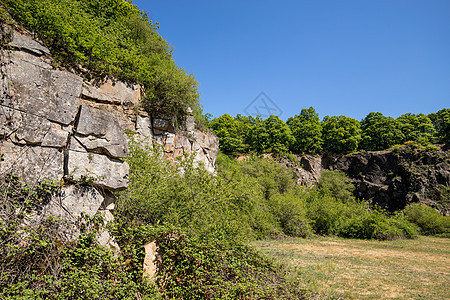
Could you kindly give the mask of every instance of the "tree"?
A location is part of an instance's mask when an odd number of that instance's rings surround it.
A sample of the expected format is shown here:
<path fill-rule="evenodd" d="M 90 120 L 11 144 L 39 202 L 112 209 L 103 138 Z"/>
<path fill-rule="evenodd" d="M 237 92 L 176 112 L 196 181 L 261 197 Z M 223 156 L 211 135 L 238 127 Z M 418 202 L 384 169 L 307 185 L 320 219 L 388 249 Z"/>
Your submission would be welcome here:
<path fill-rule="evenodd" d="M 220 148 L 224 153 L 231 154 L 241 153 L 244 152 L 245 148 L 243 137 L 239 127 L 239 123 L 235 121 L 233 117 L 228 114 L 225 114 L 220 117 L 213 119 L 211 122 L 211 127 L 216 135 L 219 136 Z"/>
<path fill-rule="evenodd" d="M 383 150 L 400 143 L 404 140 L 404 136 L 401 130 L 401 126 L 400 122 L 396 121 L 391 117 L 385 117 L 382 113 L 378 112 L 371 112 L 361 121 L 362 137 L 362 141 L 360 145 L 360 149 L 371 150 Z"/>
<path fill-rule="evenodd" d="M 263 121 L 256 122 L 253 132 L 251 145 L 253 149 L 260 153 L 266 152 L 277 153 L 286 153 L 293 144 L 294 144 L 295 140 L 289 127 L 286 123 L 277 116 L 273 115 Z"/>
<path fill-rule="evenodd" d="M 450 109 L 444 108 L 435 113 L 430 114 L 429 116 L 437 132 L 438 138 L 440 142 L 449 143 L 450 143 Z"/>
<path fill-rule="evenodd" d="M 298 153 L 316 153 L 321 151 L 323 142 L 322 137 L 322 127 L 318 115 L 313 107 L 306 109 L 302 109 L 300 115 L 296 115 L 288 119 L 287 123 L 291 129 L 294 137 L 295 138 L 295 142 L 291 148 L 293 152 Z"/>
<path fill-rule="evenodd" d="M 348 153 L 356 151 L 361 140 L 361 128 L 359 121 L 345 116 L 331 116 L 333 117 L 326 116 L 322 122 L 322 137 L 324 142 L 323 146 L 325 150 L 336 153 Z"/>
<path fill-rule="evenodd" d="M 397 118 L 397 121 L 401 124 L 400 128 L 404 136 L 403 142 L 414 141 L 423 144 L 427 144 L 431 142 L 436 133 L 433 125 L 429 117 L 423 114 L 414 115 L 416 114 L 407 113 Z"/>

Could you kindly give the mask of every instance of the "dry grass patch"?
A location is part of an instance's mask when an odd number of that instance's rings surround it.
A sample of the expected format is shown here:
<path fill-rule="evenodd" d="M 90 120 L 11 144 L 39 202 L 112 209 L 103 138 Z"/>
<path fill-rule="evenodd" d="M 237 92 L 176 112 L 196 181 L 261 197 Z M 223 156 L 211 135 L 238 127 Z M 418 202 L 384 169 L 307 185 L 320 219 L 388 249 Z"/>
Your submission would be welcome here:
<path fill-rule="evenodd" d="M 440 238 L 422 237 L 416 240 L 388 241 L 377 241 L 355 240 L 336 238 L 299 239 L 271 240 L 254 242 L 254 246 L 267 255 L 276 258 L 297 268 L 309 288 L 332 295 L 336 293 L 344 298 L 357 299 L 450 299 L 450 239 Z"/>

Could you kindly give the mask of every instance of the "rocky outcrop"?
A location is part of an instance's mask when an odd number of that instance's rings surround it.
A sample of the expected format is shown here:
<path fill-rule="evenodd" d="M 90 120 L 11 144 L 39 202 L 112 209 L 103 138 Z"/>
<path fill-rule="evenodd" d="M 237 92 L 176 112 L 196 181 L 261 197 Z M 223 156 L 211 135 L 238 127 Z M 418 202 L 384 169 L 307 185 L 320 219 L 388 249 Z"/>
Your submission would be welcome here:
<path fill-rule="evenodd" d="M 182 131 L 173 132 L 174 125 L 170 120 L 159 118 L 153 118 L 141 111 L 137 117 L 136 124 L 136 132 L 138 139 L 152 143 L 158 144 L 163 147 L 166 158 L 172 160 L 185 154 L 194 153 L 194 163 L 198 166 L 202 166 L 211 173 L 215 170 L 215 160 L 219 150 L 219 141 L 217 136 L 211 132 L 204 132 L 197 130 L 191 125 L 189 125 L 189 120 L 193 118 L 192 114 L 187 116 L 187 129 Z"/>
<path fill-rule="evenodd" d="M 444 214 L 450 214 L 450 150 L 442 146 L 439 151 L 430 152 L 415 146 L 405 146 L 396 150 L 360 152 L 341 156 L 327 154 L 312 156 L 300 156 L 296 158 L 298 162 L 292 162 L 286 159 L 281 159 L 283 164 L 295 169 L 298 177 L 298 185 L 318 184 L 322 170 L 339 170 L 345 172 L 355 186 L 354 194 L 358 199 L 362 199 L 378 205 L 389 211 L 395 211 L 403 208 L 407 205 L 414 202 L 421 202 L 436 208 Z"/>
<path fill-rule="evenodd" d="M 414 202 L 421 202 L 439 209 L 444 214 L 450 214 L 450 195 L 445 193 L 450 186 L 450 151 L 442 149 L 434 152 L 429 152 L 412 147 L 402 147 L 404 148 L 390 151 L 361 152 L 339 157 L 329 158 L 329 170 L 340 170 L 346 173 L 352 180 L 356 188 L 355 194 L 358 198 L 368 200 L 390 211 L 394 211 L 403 208 L 408 204 Z"/>
<path fill-rule="evenodd" d="M 107 112 L 81 105 L 80 100 L 83 83 L 83 78 L 69 72 L 52 68 L 50 59 L 46 55 L 50 51 L 25 35 L 12 31 L 12 40 L 9 45 L 14 49 L 2 52 L 2 84 L 0 108 L 1 135 L 2 139 L 0 150 L 3 159 L 0 163 L 0 173 L 15 173 L 32 185 L 43 179 L 60 181 L 64 176 L 77 180 L 88 172 L 96 186 L 113 190 L 119 190 L 127 187 L 128 168 L 127 163 L 116 159 L 126 157 L 128 152 L 126 137 L 117 120 Z M 77 148 L 72 147 L 75 139 L 79 144 Z M 92 166 L 97 162 L 101 162 L 103 166 Z"/>
<path fill-rule="evenodd" d="M 49 214 L 69 220 L 74 220 L 80 216 L 82 211 L 91 216 L 101 210 L 111 217 L 109 210 L 114 206 L 112 193 L 128 187 L 129 166 L 124 160 L 129 153 L 126 131 L 135 132 L 137 138 L 151 144 L 161 144 L 168 159 L 174 159 L 187 153 L 193 153 L 196 163 L 205 167 L 208 171 L 213 172 L 215 160 L 218 150 L 218 138 L 213 134 L 195 130 L 193 112 L 186 118 L 185 130 L 176 130 L 174 122 L 165 116 L 149 116 L 145 111 L 139 110 L 142 91 L 141 85 L 123 82 L 108 78 L 102 81 L 86 80 L 79 75 L 54 66 L 48 49 L 28 36 L 6 27 L 1 27 L 3 36 L 9 35 L 8 47 L 1 50 L 0 109 L 0 176 L 4 176 L 9 173 L 14 173 L 31 185 L 45 179 L 68 183 L 42 211 L 41 217 Z M 106 232 L 98 238 L 113 248 L 113 242 Z M 76 182 L 89 183 L 91 187 L 80 185 Z"/>

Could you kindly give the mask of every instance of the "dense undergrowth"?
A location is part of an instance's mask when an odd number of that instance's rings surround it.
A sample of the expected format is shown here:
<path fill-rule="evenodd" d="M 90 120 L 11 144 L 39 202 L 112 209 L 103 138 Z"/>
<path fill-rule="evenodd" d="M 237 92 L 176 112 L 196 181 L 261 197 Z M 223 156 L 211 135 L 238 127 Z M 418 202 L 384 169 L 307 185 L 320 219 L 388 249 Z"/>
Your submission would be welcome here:
<path fill-rule="evenodd" d="M 7 177 L 1 186 L 0 281 L 0 297 L 11 299 L 119 299 L 302 299 L 321 296 L 309 294 L 296 272 L 267 259 L 247 245 L 251 239 L 292 236 L 332 235 L 353 238 L 388 240 L 417 237 L 418 233 L 448 235 L 450 226 L 448 220 L 430 208 L 415 205 L 393 215 L 358 201 L 352 195 L 352 186 L 342 172 L 325 172 L 318 186 L 310 188 L 296 186 L 293 172 L 271 160 L 253 157 L 240 162 L 220 153 L 216 175 L 209 174 L 202 168 L 196 168 L 188 155 L 173 165 L 164 158 L 163 151 L 133 142 L 129 145 L 131 150 L 128 160 L 131 168 L 129 189 L 121 193 L 115 213 L 116 221 L 107 225 L 122 249 L 117 258 L 108 250 L 98 245 L 94 236 L 105 227 L 101 218 L 79 218 L 78 225 L 81 235 L 70 243 L 64 233 L 67 227 L 64 221 L 50 218 L 36 225 L 26 220 L 61 187 L 56 183 L 43 183 L 32 189 L 22 184 L 16 177 Z M 145 255 L 143 245 L 154 240 L 158 245 L 158 276 L 153 284 L 143 279 L 142 263 Z"/>
<path fill-rule="evenodd" d="M 198 84 L 193 75 L 188 74 L 175 64 L 172 55 L 172 50 L 168 43 L 157 33 L 158 23 L 148 19 L 147 14 L 139 10 L 131 1 L 115 0 L 4 0 L 2 3 L 15 21 L 35 33 L 50 50 L 56 61 L 66 67 L 80 71 L 87 77 L 98 79 L 108 75 L 113 75 L 118 79 L 141 84 L 145 87 L 144 107 L 151 112 L 160 113 L 178 118 L 184 115 L 185 111 L 188 106 L 193 108 L 196 114 L 200 115 Z"/>

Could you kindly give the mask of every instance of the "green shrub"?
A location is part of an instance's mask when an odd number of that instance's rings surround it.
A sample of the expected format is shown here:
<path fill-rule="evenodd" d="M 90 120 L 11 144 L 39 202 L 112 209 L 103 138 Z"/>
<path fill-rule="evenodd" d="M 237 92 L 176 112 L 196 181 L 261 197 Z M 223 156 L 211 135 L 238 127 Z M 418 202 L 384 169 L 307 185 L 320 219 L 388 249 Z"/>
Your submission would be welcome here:
<path fill-rule="evenodd" d="M 384 240 L 390 240 L 412 238 L 416 238 L 418 231 L 416 227 L 400 216 L 389 218 L 380 210 L 363 210 L 360 214 L 354 215 L 350 218 L 344 221 L 341 225 L 339 229 L 338 235 L 347 238 L 371 239 Z"/>
<path fill-rule="evenodd" d="M 240 167 L 243 173 L 248 175 L 251 177 L 256 179 L 262 190 L 264 196 L 267 201 L 272 195 L 286 193 L 296 185 L 296 176 L 293 170 L 279 164 L 275 160 L 261 158 L 256 156 L 249 156 L 248 159 L 240 163 Z"/>
<path fill-rule="evenodd" d="M 427 235 L 437 235 L 450 236 L 450 217 L 442 215 L 433 208 L 420 203 L 414 203 L 404 209 L 403 212 L 407 220 L 418 225 L 421 229 L 421 233 Z"/>
<path fill-rule="evenodd" d="M 145 97 L 144 106 L 149 111 L 177 117 L 184 115 L 185 109 L 189 106 L 195 110 L 199 110 L 198 93 L 198 84 L 193 76 L 188 74 L 182 69 L 176 65 L 172 57 L 172 50 L 164 39 L 157 33 L 158 25 L 151 20 L 130 1 L 118 0 L 4 0 L 4 5 L 16 20 L 35 33 L 41 38 L 57 60 L 65 66 L 76 69 L 80 64 L 91 71 L 84 76 L 92 76 L 98 78 L 108 75 L 112 75 L 119 79 L 135 83 L 141 83 L 145 88 Z"/>
<path fill-rule="evenodd" d="M 210 174 L 203 168 L 196 168 L 191 157 L 187 156 L 179 160 L 175 166 L 163 158 L 163 154 L 156 146 L 152 149 L 143 147 L 133 141 L 130 145 L 130 154 L 127 160 L 130 165 L 130 187 L 122 193 L 117 204 L 117 214 L 123 218 L 143 224 L 170 224 L 181 228 L 186 231 L 199 236 L 212 236 L 221 237 L 225 239 L 261 237 L 266 235 L 274 229 L 271 215 L 263 201 L 262 193 L 256 180 L 245 175 L 237 169 L 233 171 L 219 170 L 217 176 Z"/>
<path fill-rule="evenodd" d="M 41 206 L 49 201 L 51 195 L 60 188 L 57 184 L 49 182 L 43 182 L 34 187 L 23 185 L 16 176 L 8 176 L 1 181 L 0 190 L 0 250 L 0 299 L 134 299 L 138 297 L 149 299 L 155 299 L 156 294 L 155 289 L 139 280 L 130 280 L 132 276 L 124 268 L 122 259 L 113 257 L 110 250 L 100 247 L 95 240 L 95 236 L 103 221 L 99 218 L 81 217 L 75 228 L 81 230 L 81 235 L 76 239 L 70 242 L 67 235 L 68 225 L 65 221 L 50 217 L 44 219 L 38 223 L 26 221 L 32 212 L 36 214 Z"/>
<path fill-rule="evenodd" d="M 264 257 L 253 249 L 240 243 L 229 242 L 212 238 L 201 238 L 193 236 L 170 226 L 163 226 L 141 225 L 119 222 L 115 230 L 116 235 L 126 258 L 128 254 L 128 267 L 130 271 L 137 270 L 142 267 L 142 260 L 144 255 L 142 245 L 150 241 L 155 241 L 158 245 L 158 272 L 156 283 L 163 298 L 168 299 L 303 299 L 305 294 L 298 279 L 289 276 L 287 270 Z"/>
<path fill-rule="evenodd" d="M 319 193 L 323 196 L 327 195 L 335 198 L 345 203 L 354 200 L 353 192 L 355 189 L 354 185 L 350 181 L 350 179 L 346 176 L 344 172 L 340 171 L 323 171 L 321 177 L 317 186 Z"/>
<path fill-rule="evenodd" d="M 311 220 L 307 218 L 306 214 L 307 212 L 305 200 L 301 196 L 302 191 L 294 190 L 285 194 L 277 194 L 271 197 L 269 203 L 273 214 L 280 225 L 284 233 L 289 236 L 300 237 L 307 237 L 312 235 Z"/>
<path fill-rule="evenodd" d="M 315 189 L 311 191 L 307 197 L 307 216 L 311 221 L 312 228 L 316 234 L 327 235 L 335 235 L 350 238 L 388 240 L 408 238 L 413 238 L 417 237 L 418 229 L 401 215 L 388 216 L 385 212 L 376 207 L 371 207 L 367 204 L 363 202 L 358 202 L 352 194 L 354 188 L 344 173 L 334 171 L 332 172 L 323 172 L 323 175 Z"/>

